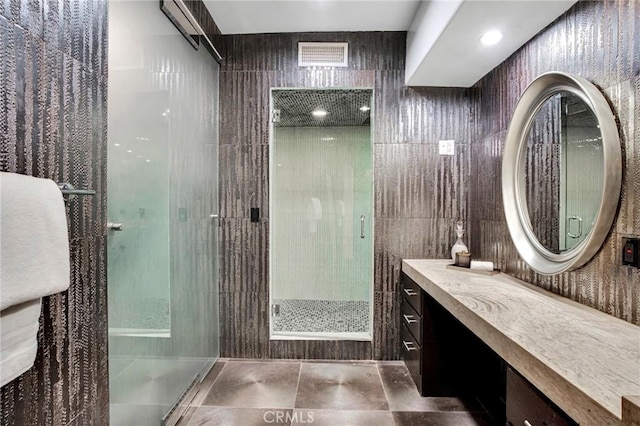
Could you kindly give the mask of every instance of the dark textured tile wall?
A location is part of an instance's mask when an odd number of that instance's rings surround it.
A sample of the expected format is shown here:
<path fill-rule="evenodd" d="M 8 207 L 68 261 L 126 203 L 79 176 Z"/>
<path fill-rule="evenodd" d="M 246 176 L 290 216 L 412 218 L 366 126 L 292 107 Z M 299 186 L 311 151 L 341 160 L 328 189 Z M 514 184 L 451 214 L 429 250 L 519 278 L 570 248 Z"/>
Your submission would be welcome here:
<path fill-rule="evenodd" d="M 221 357 L 361 359 L 397 359 L 399 355 L 399 275 L 401 258 L 447 257 L 454 238 L 452 228 L 457 218 L 466 220 L 468 179 L 470 168 L 472 114 L 470 91 L 463 89 L 412 89 L 404 86 L 405 33 L 347 33 L 273 34 L 226 36 L 220 37 L 220 49 L 224 54 L 220 80 L 220 287 Z M 375 255 L 374 278 L 374 342 L 290 341 L 269 341 L 268 225 L 269 125 L 269 93 L 271 87 L 374 87 L 375 104 L 374 127 Z M 349 41 L 350 60 L 348 68 L 298 68 L 297 63 L 297 45 L 299 41 Z M 457 156 L 439 157 L 436 146 L 440 139 L 456 139 Z M 249 222 L 250 207 L 260 207 L 263 220 L 258 224 Z"/>
<path fill-rule="evenodd" d="M 640 109 L 637 104 L 640 98 L 640 1 L 581 1 L 476 84 L 472 91 L 478 120 L 475 140 L 472 146 L 472 174 L 470 192 L 471 252 L 497 263 L 497 267 L 509 274 L 633 323 L 640 324 L 640 270 L 620 265 L 621 237 L 640 235 Z M 509 236 L 503 213 L 500 182 L 501 158 L 507 127 L 518 98 L 528 83 L 541 73 L 554 70 L 568 72 L 585 77 L 601 89 L 611 106 L 619 124 L 621 143 L 623 150 L 623 173 L 622 194 L 617 216 L 609 236 L 592 261 L 578 270 L 551 277 L 536 274 L 521 261 Z"/>
<path fill-rule="evenodd" d="M 27 425 L 108 424 L 108 378 L 105 232 L 106 184 L 107 0 L 79 1 L 57 0 L 7 0 L 0 3 L 0 170 L 69 182 L 78 188 L 90 188 L 98 191 L 95 197 L 80 197 L 68 203 L 71 268 L 70 290 L 43 299 L 36 362 L 31 369 L 1 389 L 0 416 L 2 425 Z"/>

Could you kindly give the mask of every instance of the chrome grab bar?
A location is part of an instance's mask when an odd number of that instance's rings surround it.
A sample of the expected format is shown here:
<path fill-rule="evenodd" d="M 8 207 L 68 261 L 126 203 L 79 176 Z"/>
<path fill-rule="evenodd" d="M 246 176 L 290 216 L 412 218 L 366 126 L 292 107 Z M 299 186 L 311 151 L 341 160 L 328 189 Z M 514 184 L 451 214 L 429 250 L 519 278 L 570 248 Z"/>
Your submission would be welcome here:
<path fill-rule="evenodd" d="M 572 238 L 578 238 L 582 236 L 582 218 L 579 216 L 575 216 L 575 215 L 568 218 L 568 226 L 569 230 L 567 233 L 568 236 Z M 573 234 L 570 232 L 571 228 L 571 221 L 574 220 L 578 220 L 578 234 Z"/>
<path fill-rule="evenodd" d="M 360 238 L 363 239 L 365 238 L 364 231 L 365 233 L 365 215 L 361 215 L 360 217 L 361 225 L 361 233 Z"/>
<path fill-rule="evenodd" d="M 57 184 L 62 194 L 65 201 L 68 201 L 76 196 L 92 196 L 96 194 L 96 190 L 89 190 L 87 189 L 83 190 L 79 189 L 75 189 L 72 184 L 65 182 Z"/>

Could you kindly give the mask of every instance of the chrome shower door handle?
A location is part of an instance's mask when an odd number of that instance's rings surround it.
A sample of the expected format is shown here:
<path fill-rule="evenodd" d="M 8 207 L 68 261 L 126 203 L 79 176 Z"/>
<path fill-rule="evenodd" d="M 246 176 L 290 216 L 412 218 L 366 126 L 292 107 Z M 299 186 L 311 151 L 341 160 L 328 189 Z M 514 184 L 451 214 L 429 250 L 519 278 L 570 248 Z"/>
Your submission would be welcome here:
<path fill-rule="evenodd" d="M 365 238 L 365 233 L 364 235 L 365 229 L 365 215 L 361 215 L 360 217 L 361 227 L 361 231 L 360 238 L 363 239 Z"/>
<path fill-rule="evenodd" d="M 578 238 L 582 236 L 582 218 L 579 216 L 574 216 L 576 215 L 569 217 L 568 221 L 569 227 L 568 225 L 569 230 L 567 233 L 568 236 L 572 238 Z M 571 221 L 573 220 L 577 220 L 578 222 L 578 233 L 574 234 L 570 232 L 571 228 Z"/>
<path fill-rule="evenodd" d="M 123 226 L 122 223 L 117 223 L 107 222 L 107 229 L 111 231 L 121 231 L 123 230 Z"/>

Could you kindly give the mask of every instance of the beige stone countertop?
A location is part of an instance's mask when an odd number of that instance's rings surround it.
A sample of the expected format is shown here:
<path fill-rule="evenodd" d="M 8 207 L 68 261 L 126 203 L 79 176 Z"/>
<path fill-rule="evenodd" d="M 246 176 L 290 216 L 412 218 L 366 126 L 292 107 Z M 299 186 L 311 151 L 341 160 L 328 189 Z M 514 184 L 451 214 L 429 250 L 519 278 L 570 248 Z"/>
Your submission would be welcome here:
<path fill-rule="evenodd" d="M 501 273 L 493 276 L 486 276 L 464 271 L 450 270 L 444 267 L 452 261 L 416 259 L 402 261 L 402 270 L 489 346 L 500 356 L 581 425 L 609 425 L 630 424 L 640 417 L 634 408 L 640 391 L 640 327 Z M 630 395 L 625 404 L 625 419 L 622 419 L 622 396 Z"/>

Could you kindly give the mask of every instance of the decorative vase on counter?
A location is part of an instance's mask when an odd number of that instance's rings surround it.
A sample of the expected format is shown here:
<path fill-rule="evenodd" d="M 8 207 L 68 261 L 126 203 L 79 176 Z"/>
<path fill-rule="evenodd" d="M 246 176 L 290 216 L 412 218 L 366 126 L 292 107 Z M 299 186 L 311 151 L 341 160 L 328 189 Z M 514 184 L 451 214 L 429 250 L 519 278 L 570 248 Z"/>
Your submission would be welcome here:
<path fill-rule="evenodd" d="M 456 261 L 456 254 L 460 252 L 468 252 L 468 247 L 464 243 L 462 239 L 464 232 L 464 225 L 462 221 L 457 221 L 455 226 L 455 230 L 457 237 L 457 239 L 453 246 L 451 250 L 451 257 L 455 264 Z"/>

